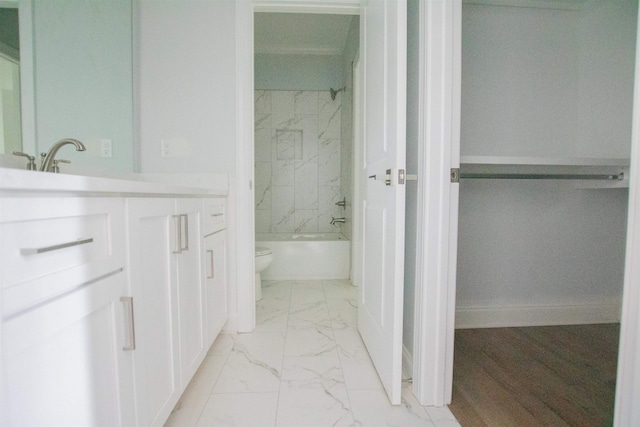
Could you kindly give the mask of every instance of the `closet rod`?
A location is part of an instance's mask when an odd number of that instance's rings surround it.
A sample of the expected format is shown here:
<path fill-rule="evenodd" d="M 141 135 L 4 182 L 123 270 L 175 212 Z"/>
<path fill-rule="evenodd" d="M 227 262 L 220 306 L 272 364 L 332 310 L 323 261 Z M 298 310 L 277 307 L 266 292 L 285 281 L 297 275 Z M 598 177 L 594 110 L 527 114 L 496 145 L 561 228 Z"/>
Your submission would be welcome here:
<path fill-rule="evenodd" d="M 620 172 L 619 174 L 537 174 L 515 173 L 460 173 L 460 179 L 518 179 L 541 180 L 605 180 L 609 181 L 622 180 L 624 179 L 624 173 Z"/>

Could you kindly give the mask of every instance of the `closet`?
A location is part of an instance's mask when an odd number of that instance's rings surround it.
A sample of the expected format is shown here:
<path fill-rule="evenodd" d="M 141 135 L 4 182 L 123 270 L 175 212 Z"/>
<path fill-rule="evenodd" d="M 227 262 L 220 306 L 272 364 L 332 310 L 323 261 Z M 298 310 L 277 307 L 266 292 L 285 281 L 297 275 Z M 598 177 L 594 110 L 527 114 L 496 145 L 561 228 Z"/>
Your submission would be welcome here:
<path fill-rule="evenodd" d="M 467 0 L 462 5 L 462 77 L 461 148 L 456 328 L 619 322 L 624 265 L 637 12 L 637 0 Z"/>

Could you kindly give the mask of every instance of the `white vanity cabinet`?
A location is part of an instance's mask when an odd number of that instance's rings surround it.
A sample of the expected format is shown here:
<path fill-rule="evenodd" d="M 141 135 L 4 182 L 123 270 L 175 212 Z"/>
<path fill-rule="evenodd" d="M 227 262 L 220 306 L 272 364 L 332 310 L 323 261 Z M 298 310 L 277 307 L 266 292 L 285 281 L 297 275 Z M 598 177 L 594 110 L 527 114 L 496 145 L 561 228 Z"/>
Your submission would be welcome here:
<path fill-rule="evenodd" d="M 175 245 L 174 253 L 176 258 L 180 333 L 180 358 L 182 389 L 186 386 L 201 363 L 208 349 L 205 343 L 205 315 L 203 277 L 201 271 L 202 233 L 201 229 L 202 203 L 201 199 L 176 199 L 176 207 L 175 226 L 179 231 L 177 238 L 181 241 L 179 245 Z"/>
<path fill-rule="evenodd" d="M 59 197 L 25 198 L 3 197 L 0 203 L 0 246 L 2 298 L 2 342 L 1 349 L 2 371 L 2 406 L 0 410 L 0 424 L 8 426 L 63 425 L 133 425 L 134 417 L 132 357 L 128 349 L 132 340 L 126 276 L 123 272 L 125 257 L 123 200 L 117 199 Z"/>
<path fill-rule="evenodd" d="M 205 301 L 206 317 L 205 336 L 207 347 L 211 345 L 224 326 L 229 317 L 227 273 L 226 269 L 227 257 L 227 235 L 226 231 L 227 209 L 227 198 L 211 198 L 204 200 L 202 226 L 204 241 L 203 266 L 204 270 L 203 275 L 205 282 Z"/>
<path fill-rule="evenodd" d="M 173 184 L 118 180 L 4 169 L 0 168 L 0 426 L 154 426 L 163 425 L 228 317 L 225 234 L 226 220 L 226 188 L 179 187 Z M 204 238 L 209 235 L 217 236 L 205 246 Z"/>
<path fill-rule="evenodd" d="M 184 389 L 206 355 L 204 294 L 201 261 L 202 257 L 202 237 L 201 230 L 202 200 L 195 198 L 174 199 L 168 198 L 130 198 L 127 202 L 130 285 L 134 302 L 136 345 L 134 356 L 138 425 L 160 425 L 164 423 Z"/>
<path fill-rule="evenodd" d="M 226 230 L 222 230 L 204 237 L 204 268 L 206 304 L 206 325 L 205 332 L 207 345 L 209 346 L 213 343 L 225 324 L 229 317 L 228 296 L 228 287 L 226 273 L 227 252 L 226 245 Z"/>

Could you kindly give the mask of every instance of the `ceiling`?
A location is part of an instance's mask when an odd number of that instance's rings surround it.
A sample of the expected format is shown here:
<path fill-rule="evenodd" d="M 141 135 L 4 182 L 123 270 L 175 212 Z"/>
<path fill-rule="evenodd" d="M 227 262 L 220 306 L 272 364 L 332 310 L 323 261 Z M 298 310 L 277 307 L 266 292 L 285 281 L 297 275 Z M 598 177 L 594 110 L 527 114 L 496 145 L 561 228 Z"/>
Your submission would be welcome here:
<path fill-rule="evenodd" d="M 256 13 L 254 21 L 254 48 L 256 53 L 287 54 L 342 55 L 353 16 L 346 15 L 305 14 L 283 13 Z"/>

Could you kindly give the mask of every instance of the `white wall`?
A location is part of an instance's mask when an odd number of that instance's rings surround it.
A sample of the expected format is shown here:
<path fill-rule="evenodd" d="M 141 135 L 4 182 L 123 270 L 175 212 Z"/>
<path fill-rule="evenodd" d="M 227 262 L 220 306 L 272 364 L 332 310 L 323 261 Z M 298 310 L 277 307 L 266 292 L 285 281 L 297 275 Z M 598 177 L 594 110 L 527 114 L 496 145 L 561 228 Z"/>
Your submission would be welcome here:
<path fill-rule="evenodd" d="M 544 156 L 573 157 L 577 131 L 576 120 L 577 116 L 579 47 L 577 37 L 578 12 L 571 11 L 464 4 L 462 16 L 462 102 L 461 155 Z"/>
<path fill-rule="evenodd" d="M 197 0 L 176 2 L 172 0 L 138 0 L 134 12 L 136 26 L 134 36 L 134 50 L 137 60 L 134 65 L 134 97 L 139 146 L 138 155 L 141 173 L 225 173 L 229 175 L 228 220 L 228 272 L 231 314 L 227 329 L 237 330 L 237 236 L 238 181 L 235 173 L 238 148 L 236 134 L 237 118 L 236 95 L 236 2 L 232 0 Z M 161 143 L 169 141 L 172 157 L 161 157 Z"/>
<path fill-rule="evenodd" d="M 628 158 L 630 154 L 631 128 L 635 61 L 636 28 L 638 1 L 634 0 L 595 1 L 583 13 L 579 20 L 578 26 L 580 41 L 580 62 L 578 114 L 579 129 L 576 153 L 578 157 L 609 157 Z"/>
<path fill-rule="evenodd" d="M 117 0 L 106 2 L 88 2 L 84 0 L 67 0 L 63 1 L 33 1 L 34 55 L 34 74 L 37 147 L 38 152 L 45 151 L 59 139 L 71 137 L 81 140 L 87 146 L 87 151 L 80 153 L 67 146 L 57 158 L 73 160 L 73 165 L 61 165 L 62 170 L 73 168 L 80 169 L 91 174 L 97 171 L 122 172 L 132 172 L 134 168 L 133 156 L 132 51 L 131 39 L 132 29 L 131 0 Z M 111 139 L 113 157 L 103 159 L 100 155 L 100 139 Z"/>
<path fill-rule="evenodd" d="M 137 103 L 139 110 L 139 140 L 142 172 L 233 172 L 235 168 L 235 131 L 236 127 L 235 84 L 235 2 L 231 0 L 208 1 L 204 0 L 181 2 L 166 0 L 151 1 L 140 0 L 138 8 L 137 50 L 139 54 L 137 78 Z M 161 144 L 163 140 L 169 141 L 172 157 L 161 157 Z"/>
<path fill-rule="evenodd" d="M 291 54 L 255 54 L 254 58 L 255 74 L 255 90 L 322 90 L 327 91 L 331 88 L 337 89 L 343 85 L 342 56 Z"/>
<path fill-rule="evenodd" d="M 595 156 L 602 157 L 629 157 L 635 28 L 636 5 L 635 1 L 589 2 L 597 10 L 569 11 L 465 4 L 463 8 L 462 49 L 462 155 L 489 155 L 557 157 Z M 457 326 L 491 326 L 563 322 L 616 321 L 619 314 L 624 263 L 627 191 L 623 189 L 581 190 L 571 182 L 544 181 L 539 182 L 483 180 L 463 180 L 460 185 L 459 242 L 457 296 Z"/>

